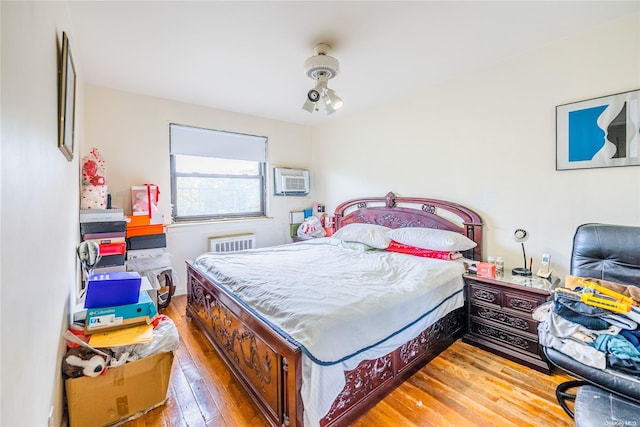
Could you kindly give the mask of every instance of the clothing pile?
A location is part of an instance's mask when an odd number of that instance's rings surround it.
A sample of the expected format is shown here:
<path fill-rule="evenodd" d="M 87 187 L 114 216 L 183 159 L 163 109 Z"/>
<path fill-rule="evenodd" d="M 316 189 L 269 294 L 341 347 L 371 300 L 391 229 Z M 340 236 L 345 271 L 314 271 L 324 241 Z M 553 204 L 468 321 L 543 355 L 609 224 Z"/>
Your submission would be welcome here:
<path fill-rule="evenodd" d="M 540 344 L 557 350 L 586 365 L 599 369 L 611 368 L 636 376 L 640 376 L 640 310 L 638 306 L 640 302 L 640 288 L 592 278 L 584 279 L 568 275 L 565 288 L 554 291 L 554 300 L 537 307 L 532 316 L 540 322 L 538 327 Z M 605 292 L 594 291 L 593 287 Z M 590 297 L 584 298 L 585 293 Z"/>

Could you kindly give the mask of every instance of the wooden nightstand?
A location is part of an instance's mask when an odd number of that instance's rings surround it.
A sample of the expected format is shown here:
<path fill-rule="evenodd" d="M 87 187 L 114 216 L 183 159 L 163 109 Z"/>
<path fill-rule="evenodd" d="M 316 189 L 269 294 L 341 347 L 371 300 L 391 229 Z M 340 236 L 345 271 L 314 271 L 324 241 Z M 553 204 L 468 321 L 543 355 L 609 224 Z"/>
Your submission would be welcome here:
<path fill-rule="evenodd" d="M 465 284 L 467 319 L 467 333 L 463 336 L 464 341 L 527 366 L 546 373 L 550 373 L 550 366 L 544 357 L 538 341 L 538 322 L 532 318 L 533 310 L 551 298 L 552 285 L 549 281 L 535 277 L 510 276 L 490 278 L 464 274 Z"/>

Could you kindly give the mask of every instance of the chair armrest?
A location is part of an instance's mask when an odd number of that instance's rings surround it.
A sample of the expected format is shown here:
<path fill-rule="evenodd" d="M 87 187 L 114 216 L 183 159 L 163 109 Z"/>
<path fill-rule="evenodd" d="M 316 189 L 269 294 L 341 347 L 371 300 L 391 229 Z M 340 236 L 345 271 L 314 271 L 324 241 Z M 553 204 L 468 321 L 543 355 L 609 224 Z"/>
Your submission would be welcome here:
<path fill-rule="evenodd" d="M 572 358 L 550 347 L 544 347 L 544 352 L 548 360 L 554 365 L 572 375 L 580 378 L 608 391 L 640 404 L 640 377 L 635 377 L 616 370 L 608 369 L 602 370 L 594 368 L 579 362 Z"/>

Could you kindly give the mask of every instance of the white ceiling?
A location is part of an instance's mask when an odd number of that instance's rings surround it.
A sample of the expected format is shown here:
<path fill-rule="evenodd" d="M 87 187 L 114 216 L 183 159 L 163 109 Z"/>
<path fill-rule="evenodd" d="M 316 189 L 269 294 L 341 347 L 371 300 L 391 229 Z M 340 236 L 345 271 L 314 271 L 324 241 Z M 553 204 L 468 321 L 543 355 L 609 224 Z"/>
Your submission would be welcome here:
<path fill-rule="evenodd" d="M 112 1 L 108 2 L 70 1 L 69 10 L 73 26 L 70 42 L 77 68 L 87 83 L 116 89 L 306 125 L 316 125 L 359 110 L 424 90 L 447 79 L 484 67 L 508 57 L 545 45 L 604 23 L 640 12 L 640 0 L 630 1 L 510 1 L 496 2 L 474 1 L 375 1 L 265 1 L 257 2 L 235 1 Z M 303 64 L 317 42 L 325 42 L 332 46 L 330 54 L 340 60 L 341 72 L 328 83 L 345 101 L 344 108 L 329 117 L 317 112 L 312 115 L 301 109 L 307 91 L 315 85 L 305 74 Z"/>

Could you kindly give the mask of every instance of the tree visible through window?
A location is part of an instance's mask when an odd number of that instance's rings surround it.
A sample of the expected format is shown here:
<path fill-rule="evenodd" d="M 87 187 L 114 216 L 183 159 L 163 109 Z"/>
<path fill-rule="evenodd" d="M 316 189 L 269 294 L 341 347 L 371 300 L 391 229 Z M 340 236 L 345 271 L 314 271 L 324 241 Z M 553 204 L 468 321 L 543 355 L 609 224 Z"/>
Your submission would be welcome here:
<path fill-rule="evenodd" d="M 262 137 L 170 124 L 171 144 L 171 169 L 173 216 L 175 221 L 241 217 L 265 216 L 266 172 L 266 138 Z"/>

